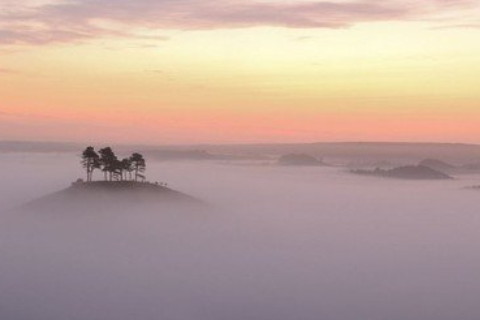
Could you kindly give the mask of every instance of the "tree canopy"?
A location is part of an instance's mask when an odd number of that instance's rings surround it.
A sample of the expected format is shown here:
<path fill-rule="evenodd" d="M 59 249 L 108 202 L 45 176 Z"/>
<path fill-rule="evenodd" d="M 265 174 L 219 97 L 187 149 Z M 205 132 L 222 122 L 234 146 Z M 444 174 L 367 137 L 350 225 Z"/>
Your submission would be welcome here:
<path fill-rule="evenodd" d="M 93 174 L 95 169 L 101 170 L 104 174 L 104 181 L 144 181 L 145 177 L 144 173 L 146 169 L 146 161 L 142 154 L 138 153 L 133 153 L 131 156 L 119 159 L 114 152 L 111 147 L 106 147 L 101 149 L 97 152 L 91 145 L 82 152 L 81 161 L 82 165 L 86 172 L 87 178 L 87 182 L 93 181 Z"/>
<path fill-rule="evenodd" d="M 96 151 L 95 151 L 93 147 L 89 146 L 83 151 L 82 156 L 82 162 L 81 160 L 82 165 L 85 169 L 87 174 L 87 181 L 92 181 L 93 171 L 98 168 L 100 168 L 100 158 Z"/>

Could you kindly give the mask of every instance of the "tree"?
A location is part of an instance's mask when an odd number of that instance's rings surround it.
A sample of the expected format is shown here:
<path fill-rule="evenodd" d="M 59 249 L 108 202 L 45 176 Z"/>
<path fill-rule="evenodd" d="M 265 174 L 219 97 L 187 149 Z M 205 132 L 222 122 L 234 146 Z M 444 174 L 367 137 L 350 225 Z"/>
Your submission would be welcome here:
<path fill-rule="evenodd" d="M 87 175 L 87 182 L 91 182 L 92 180 L 93 172 L 96 168 L 100 168 L 100 160 L 99 156 L 93 147 L 89 146 L 83 151 L 82 156 L 82 160 L 81 162 L 86 171 Z"/>
<path fill-rule="evenodd" d="M 137 153 L 133 153 L 130 157 L 119 160 L 111 148 L 107 147 L 100 149 L 97 154 L 93 147 L 87 147 L 82 154 L 82 164 L 87 172 L 87 180 L 88 182 L 92 181 L 92 176 L 95 169 L 100 168 L 104 173 L 104 177 L 105 181 L 119 180 L 124 181 L 122 180 L 138 181 L 139 178 L 143 180 L 146 179 L 142 173 L 146 170 L 146 162 L 142 154 Z M 134 173 L 134 178 L 132 177 Z"/>
<path fill-rule="evenodd" d="M 112 180 L 112 176 L 115 169 L 115 162 L 118 160 L 112 149 L 109 147 L 107 147 L 100 150 L 99 149 L 101 168 L 102 166 L 102 170 L 104 173 L 104 179 L 107 180 L 107 173 L 110 181 Z"/>
<path fill-rule="evenodd" d="M 146 162 L 142 155 L 138 153 L 133 153 L 130 159 L 133 169 L 133 170 L 135 173 L 135 181 L 138 181 L 138 177 L 143 175 L 139 174 L 142 173 L 145 171 L 146 167 Z"/>
<path fill-rule="evenodd" d="M 112 180 L 112 176 L 114 180 L 123 180 L 123 162 L 115 158 L 111 164 L 110 166 L 110 170 L 111 176 L 110 180 Z"/>
<path fill-rule="evenodd" d="M 127 173 L 128 175 L 128 179 L 131 180 L 132 180 L 132 175 L 133 167 L 132 162 L 130 158 L 125 158 L 121 160 L 122 176 L 122 181 L 123 179 L 127 180 Z M 123 177 L 123 173 L 125 173 L 125 177 Z"/>

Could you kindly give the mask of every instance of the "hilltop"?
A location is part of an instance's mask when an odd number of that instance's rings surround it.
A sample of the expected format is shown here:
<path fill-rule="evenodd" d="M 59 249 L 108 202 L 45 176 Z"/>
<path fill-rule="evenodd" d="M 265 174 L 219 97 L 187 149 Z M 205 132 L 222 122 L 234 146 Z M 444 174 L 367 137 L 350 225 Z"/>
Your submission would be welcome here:
<path fill-rule="evenodd" d="M 278 159 L 278 164 L 286 166 L 320 166 L 325 165 L 322 161 L 314 157 L 307 154 L 288 154 L 283 156 Z"/>
<path fill-rule="evenodd" d="M 35 212 L 42 211 L 55 213 L 72 212 L 90 213 L 99 212 L 140 211 L 144 209 L 155 209 L 181 205 L 199 206 L 202 202 L 192 197 L 168 188 L 166 184 L 152 183 L 147 182 L 144 173 L 146 169 L 146 161 L 142 154 L 134 153 L 129 157 L 119 158 L 109 146 L 96 151 L 94 147 L 89 146 L 81 154 L 81 163 L 86 172 L 86 183 L 80 178 L 68 188 L 23 205 L 22 209 Z M 94 181 L 93 176 L 95 171 L 103 171 L 104 181 Z"/>
<path fill-rule="evenodd" d="M 73 183 L 70 187 L 30 202 L 22 208 L 33 211 L 45 211 L 60 212 L 64 211 L 87 212 L 121 210 L 132 210 L 144 208 L 157 209 L 181 205 L 198 206 L 206 205 L 203 202 L 193 197 L 171 189 L 163 185 L 149 183 L 129 181 L 101 181 L 87 182 L 80 181 Z"/>
<path fill-rule="evenodd" d="M 431 169 L 443 172 L 451 172 L 455 170 L 456 168 L 455 166 L 451 164 L 441 160 L 428 158 L 423 160 L 419 163 L 419 166 L 422 166 L 431 168 Z"/>

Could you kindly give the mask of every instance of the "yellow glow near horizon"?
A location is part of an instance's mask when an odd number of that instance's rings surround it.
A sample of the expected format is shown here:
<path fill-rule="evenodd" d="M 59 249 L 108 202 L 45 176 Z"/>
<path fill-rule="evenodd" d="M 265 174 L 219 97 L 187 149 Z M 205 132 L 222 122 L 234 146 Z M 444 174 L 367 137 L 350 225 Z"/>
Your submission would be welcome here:
<path fill-rule="evenodd" d="M 9 125 L 1 134 L 8 139 L 38 138 L 43 134 L 28 128 L 39 117 L 56 127 L 43 137 L 50 140 L 66 126 L 63 122 L 89 126 L 89 120 L 96 125 L 114 126 L 117 131 L 111 138 L 125 141 L 142 140 L 141 134 L 122 136 L 133 123 L 141 124 L 150 135 L 158 129 L 157 136 L 151 142 L 183 143 L 204 138 L 206 142 L 350 140 L 384 140 L 385 135 L 394 140 L 435 140 L 480 142 L 480 130 L 472 124 L 466 132 L 442 134 L 442 126 L 462 125 L 467 120 L 480 122 L 480 91 L 477 84 L 480 71 L 480 43 L 476 29 L 434 29 L 427 23 L 386 22 L 368 23 L 345 29 L 310 29 L 258 28 L 200 31 L 166 31 L 163 35 L 171 37 L 165 41 L 146 39 L 99 39 L 85 43 L 51 45 L 33 48 L 19 46 L 14 50 L 1 54 L 1 67 L 13 71 L 0 73 L 2 105 L 0 110 L 17 118 L 26 128 L 20 133 Z M 58 138 L 77 140 L 81 138 L 83 131 L 74 130 Z M 373 129 L 374 119 L 391 124 Z M 228 134 L 216 137 L 219 130 L 229 130 Z M 387 131 L 403 125 L 406 130 Z M 242 130 L 250 130 L 252 134 L 244 134 Z"/>

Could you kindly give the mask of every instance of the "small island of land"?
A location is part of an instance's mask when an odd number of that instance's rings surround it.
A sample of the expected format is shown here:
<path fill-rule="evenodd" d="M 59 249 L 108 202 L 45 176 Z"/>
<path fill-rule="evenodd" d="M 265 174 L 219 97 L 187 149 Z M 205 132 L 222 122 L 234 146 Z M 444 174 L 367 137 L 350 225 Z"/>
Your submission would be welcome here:
<path fill-rule="evenodd" d="M 421 166 L 428 167 L 434 170 L 442 172 L 450 173 L 456 170 L 455 166 L 451 164 L 441 160 L 428 158 L 421 161 L 418 165 Z"/>
<path fill-rule="evenodd" d="M 146 169 L 146 162 L 141 154 L 135 153 L 130 157 L 119 160 L 111 148 L 104 148 L 97 153 L 93 147 L 88 147 L 82 154 L 82 165 L 86 172 L 86 181 L 79 179 L 69 187 L 60 191 L 30 202 L 21 208 L 32 211 L 69 212 L 77 212 L 116 211 L 147 208 L 163 208 L 167 206 L 178 205 L 203 206 L 203 202 L 193 197 L 168 188 L 166 183 L 147 182 L 144 173 Z M 95 181 L 93 176 L 96 169 L 103 171 L 103 180 Z"/>
<path fill-rule="evenodd" d="M 180 205 L 197 206 L 203 206 L 203 202 L 195 198 L 174 190 L 170 189 L 163 185 L 143 182 L 125 181 L 97 181 L 93 182 L 75 182 L 68 188 L 33 201 L 27 204 L 22 208 L 30 211 L 53 212 L 78 212 L 91 213 L 116 210 L 115 211 L 144 209 L 158 209 Z"/>
<path fill-rule="evenodd" d="M 437 180 L 454 179 L 448 175 L 444 173 L 425 166 L 414 166 L 405 166 L 399 167 L 392 169 L 385 169 L 377 168 L 373 170 L 352 170 L 351 172 L 356 174 L 382 177 L 403 179 L 418 180 Z"/>
<path fill-rule="evenodd" d="M 279 165 L 288 166 L 322 166 L 326 164 L 323 161 L 316 158 L 307 154 L 288 154 L 283 156 L 278 159 L 278 163 Z"/>

